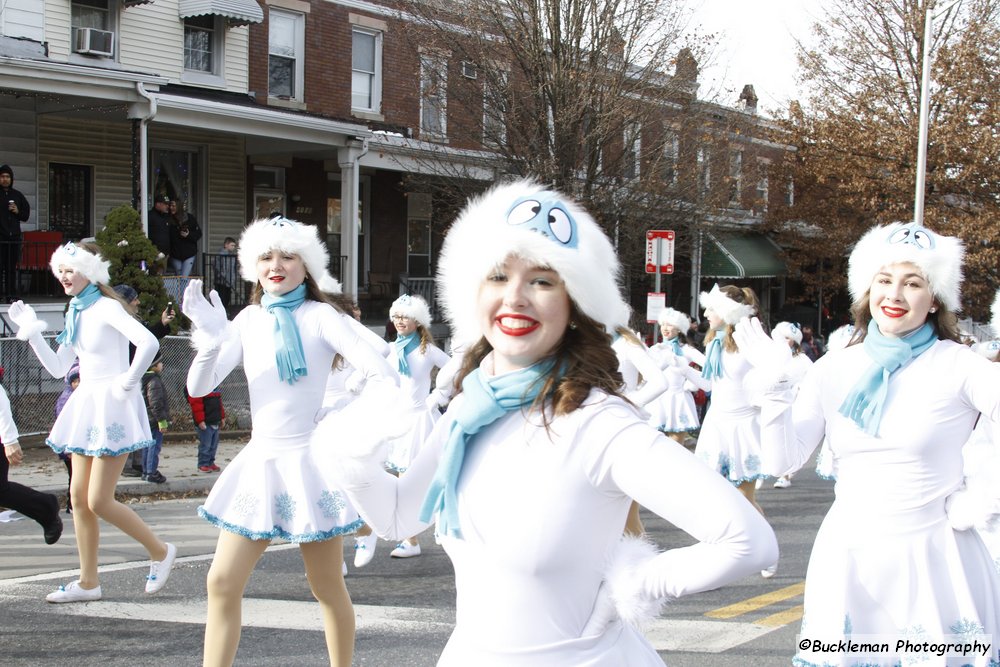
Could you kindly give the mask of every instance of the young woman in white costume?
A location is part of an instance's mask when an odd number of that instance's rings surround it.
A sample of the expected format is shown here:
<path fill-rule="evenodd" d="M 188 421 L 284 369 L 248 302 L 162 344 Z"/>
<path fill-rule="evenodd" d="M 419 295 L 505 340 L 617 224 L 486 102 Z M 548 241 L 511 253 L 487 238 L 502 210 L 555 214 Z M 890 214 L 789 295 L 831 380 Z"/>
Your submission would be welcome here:
<path fill-rule="evenodd" d="M 983 491 L 963 488 L 962 449 L 978 417 L 1000 419 L 1000 368 L 959 343 L 955 314 L 960 306 L 963 246 L 959 239 L 939 235 L 914 223 L 873 227 L 857 244 L 850 257 L 848 279 L 859 342 L 815 362 L 794 395 L 775 380 L 762 406 L 765 423 L 763 457 L 764 471 L 779 475 L 802 466 L 826 434 L 836 461 L 836 497 L 816 537 L 807 573 L 801 636 L 834 643 L 859 636 L 935 641 L 992 634 L 993 642 L 987 655 L 944 658 L 926 653 L 916 657 L 936 665 L 996 665 L 1000 659 L 996 641 L 1000 634 L 1000 576 L 974 526 L 998 517 L 1000 486 Z M 797 665 L 908 665 L 911 657 L 882 653 L 839 653 L 800 649 L 794 660 Z M 736 337 L 756 366 L 773 369 L 788 355 L 787 345 L 774 346 L 753 319 L 740 325 Z"/>
<path fill-rule="evenodd" d="M 456 338 L 475 342 L 466 353 L 461 388 L 407 473 L 398 479 L 382 471 L 379 447 L 340 464 L 344 490 L 380 536 L 407 536 L 434 522 L 456 570 L 457 625 L 438 664 L 516 667 L 662 665 L 662 660 L 634 624 L 667 599 L 716 588 L 759 569 L 777 557 L 773 531 L 739 494 L 681 447 L 653 429 L 620 394 L 621 380 L 609 334 L 621 313 L 617 259 L 610 243 L 595 221 L 570 199 L 523 180 L 495 188 L 469 203 L 447 235 L 438 264 L 442 302 Z M 622 527 L 632 498 L 700 540 L 697 544 L 660 553 L 638 540 L 622 537 Z M 320 426 L 316 438 L 335 438 L 343 426 L 333 420 Z M 663 471 L 670 471 L 672 484 L 663 484 Z"/>
<path fill-rule="evenodd" d="M 396 474 L 404 474 L 429 435 L 440 414 L 435 404 L 428 404 L 432 383 L 432 372 L 445 366 L 451 358 L 434 344 L 430 331 L 431 319 L 429 306 L 421 296 L 402 295 L 391 304 L 389 315 L 398 335 L 387 355 L 388 362 L 399 372 L 401 390 L 410 399 L 407 418 L 409 425 L 404 434 L 391 442 L 385 467 Z M 413 535 L 401 540 L 389 555 L 395 558 L 419 557 L 421 550 L 417 536 Z M 377 541 L 374 536 L 369 536 L 361 547 L 364 557 L 361 562 L 356 559 L 356 565 L 362 566 L 372 559 Z"/>
<path fill-rule="evenodd" d="M 63 331 L 57 338 L 58 350 L 54 352 L 41 335 L 44 328 L 31 306 L 19 301 L 11 305 L 9 315 L 18 328 L 18 339 L 27 340 L 46 370 L 54 377 L 62 378 L 78 358 L 81 382 L 58 415 L 46 442 L 57 453 L 71 453 L 73 474 L 70 489 L 81 576 L 45 597 L 51 603 L 62 603 L 101 600 L 102 594 L 98 573 L 99 519 L 106 520 L 143 546 L 152 560 L 144 591 L 155 594 L 167 583 L 176 555 L 176 547 L 161 540 L 133 510 L 115 499 L 114 490 L 129 453 L 153 444 L 139 383 L 160 345 L 144 325 L 129 314 L 118 295 L 108 286 L 110 263 L 102 258 L 96 245 L 69 243 L 56 249 L 50 261 L 51 269 L 71 299 Z M 129 342 L 136 346 L 135 358 L 128 364 Z"/>
<path fill-rule="evenodd" d="M 329 257 L 314 228 L 283 218 L 254 221 L 242 232 L 238 257 L 242 278 L 256 284 L 252 302 L 229 323 L 222 303 L 214 289 L 206 301 L 200 280 L 193 280 L 185 291 L 183 310 L 195 326 L 193 337 L 197 353 L 187 376 L 189 395 L 202 396 L 221 382 L 241 362 L 248 380 L 253 427 L 250 441 L 223 471 L 198 514 L 222 529 L 207 579 L 208 603 L 203 664 L 224 667 L 233 664 L 240 638 L 242 592 L 256 564 L 274 537 L 299 544 L 310 588 L 320 604 L 330 665 L 349 666 L 352 660 L 355 622 L 352 605 L 342 577 L 342 535 L 356 530 L 362 522 L 315 457 L 309 439 L 322 404 L 327 378 L 337 353 L 365 376 L 393 377 L 391 369 L 355 329 L 361 325 L 326 301 L 313 276 L 324 276 Z"/>
<path fill-rule="evenodd" d="M 775 325 L 771 332 L 771 336 L 773 340 L 787 344 L 791 351 L 792 356 L 784 370 L 789 383 L 796 388 L 814 362 L 803 351 L 801 346 L 803 335 L 801 329 L 794 323 L 783 321 Z M 774 488 L 789 488 L 791 484 L 791 478 L 794 473 L 777 477 L 774 483 Z"/>
<path fill-rule="evenodd" d="M 682 339 L 683 332 L 689 331 L 691 323 L 689 316 L 672 308 L 665 308 L 659 313 L 658 322 L 663 340 L 652 348 L 651 352 L 658 361 L 667 383 L 666 391 L 647 406 L 650 417 L 650 424 L 678 442 L 683 443 L 689 432 L 699 428 L 698 412 L 691 389 L 702 385 L 690 363 L 703 367 L 705 360 L 705 355 Z"/>

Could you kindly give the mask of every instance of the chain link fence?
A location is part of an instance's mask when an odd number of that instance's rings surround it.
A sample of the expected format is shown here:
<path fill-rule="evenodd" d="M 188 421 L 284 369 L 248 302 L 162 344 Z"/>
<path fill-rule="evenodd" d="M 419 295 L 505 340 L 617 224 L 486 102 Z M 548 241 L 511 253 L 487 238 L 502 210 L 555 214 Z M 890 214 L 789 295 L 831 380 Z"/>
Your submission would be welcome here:
<path fill-rule="evenodd" d="M 4 368 L 3 385 L 10 399 L 14 419 L 22 436 L 48 434 L 54 420 L 55 401 L 64 388 L 64 379 L 52 377 L 42 366 L 28 344 L 13 337 L 2 337 L 0 341 L 0 366 Z M 186 375 L 195 354 L 188 336 L 168 336 L 160 341 L 164 367 L 161 375 L 170 399 L 171 420 L 179 433 L 187 426 L 194 428 L 191 410 L 185 396 Z M 237 367 L 219 386 L 226 414 L 225 425 L 226 430 L 250 430 L 251 420 L 247 381 L 241 367 Z M 56 335 L 44 336 L 51 345 Z"/>

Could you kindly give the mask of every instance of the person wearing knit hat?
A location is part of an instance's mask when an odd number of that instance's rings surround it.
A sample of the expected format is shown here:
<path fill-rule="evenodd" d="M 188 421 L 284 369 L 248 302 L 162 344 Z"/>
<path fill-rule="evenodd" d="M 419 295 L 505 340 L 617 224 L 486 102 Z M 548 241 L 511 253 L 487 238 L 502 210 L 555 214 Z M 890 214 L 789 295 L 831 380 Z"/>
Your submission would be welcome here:
<path fill-rule="evenodd" d="M 100 254 L 96 244 L 71 242 L 56 248 L 49 265 L 70 300 L 63 330 L 56 339 L 58 350 L 54 352 L 41 334 L 45 327 L 30 306 L 18 301 L 11 305 L 8 315 L 18 328 L 17 337 L 28 342 L 46 370 L 55 378 L 63 379 L 78 358 L 80 382 L 55 421 L 46 442 L 55 452 L 72 454 L 71 492 L 74 524 L 80 561 L 80 577 L 45 597 L 51 603 L 67 603 L 99 600 L 102 596 L 98 570 L 99 518 L 111 523 L 145 548 L 152 562 L 145 586 L 146 593 L 157 593 L 167 582 L 177 551 L 174 545 L 162 541 L 130 507 L 114 499 L 115 485 L 129 453 L 153 444 L 139 384 L 160 346 L 154 336 L 126 310 L 119 296 L 108 285 L 110 264 Z M 137 346 L 134 358 L 127 364 L 129 342 Z"/>
<path fill-rule="evenodd" d="M 15 300 L 19 290 L 17 283 L 17 266 L 20 261 L 22 235 L 21 224 L 27 222 L 30 216 L 30 205 L 22 193 L 13 187 L 14 179 L 14 171 L 8 164 L 0 165 L 0 296 L 5 304 Z"/>
<path fill-rule="evenodd" d="M 976 531 L 1000 518 L 1000 482 L 976 487 L 963 478 L 961 448 L 978 420 L 1000 420 L 1000 364 L 992 363 L 958 341 L 956 310 L 960 307 L 963 243 L 913 222 L 872 227 L 858 242 L 850 255 L 848 275 L 855 329 L 854 343 L 815 362 L 791 400 L 781 377 L 775 377 L 762 408 L 770 417 L 761 459 L 764 471 L 776 475 L 792 472 L 806 463 L 825 435 L 836 463 L 837 495 L 815 539 L 806 579 L 802 636 L 820 638 L 826 646 L 857 636 L 900 636 L 919 627 L 921 636 L 938 638 L 960 632 L 1000 637 L 1000 573 Z M 753 320 L 740 324 L 736 333 L 741 346 L 760 368 L 775 368 L 778 353 L 788 356 L 788 346 L 774 344 Z M 899 663 L 901 656 L 863 652 L 846 656 L 808 647 L 795 656 L 801 664 Z M 1000 661 L 1000 652 L 993 643 L 975 664 L 994 664 Z"/>
<path fill-rule="evenodd" d="M 753 403 L 754 386 L 750 364 L 733 338 L 734 327 L 741 320 L 759 313 L 758 298 L 751 288 L 730 285 L 720 287 L 717 283 L 710 291 L 701 293 L 699 300 L 710 328 L 705 338 L 705 361 L 697 387 L 711 392 L 712 399 L 700 431 L 695 451 L 696 456 L 733 484 L 763 516 L 763 510 L 756 501 L 756 482 L 764 476 L 760 468 L 760 410 Z M 770 578 L 776 573 L 776 561 L 760 572 L 763 577 Z"/>
<path fill-rule="evenodd" d="M 657 399 L 647 406 L 650 417 L 649 423 L 683 445 L 690 431 L 698 430 L 700 422 L 692 391 L 697 389 L 703 384 L 691 364 L 696 364 L 700 369 L 705 363 L 705 355 L 688 343 L 685 333 L 690 330 L 691 320 L 687 315 L 672 308 L 665 308 L 658 314 L 658 322 L 663 340 L 651 349 L 667 382 L 667 388 Z"/>
<path fill-rule="evenodd" d="M 635 625 L 656 614 L 663 600 L 718 587 L 761 568 L 777 556 L 772 530 L 732 487 L 695 460 L 685 449 L 648 426 L 638 410 L 625 399 L 611 337 L 623 311 L 615 250 L 597 222 L 571 198 L 529 180 L 498 185 L 469 201 L 447 233 L 438 262 L 438 287 L 445 316 L 457 340 L 469 341 L 458 380 L 461 388 L 404 476 L 396 478 L 382 470 L 379 437 L 370 435 L 370 453 L 358 453 L 338 468 L 346 492 L 382 537 L 406 537 L 436 522 L 436 530 L 456 572 L 457 622 L 439 665 L 662 665 L 663 661 Z M 640 539 L 621 536 L 632 499 L 690 533 L 698 543 L 660 553 Z M 320 425 L 317 437 L 334 438 L 342 426 L 334 420 Z M 670 471 L 672 484 L 663 484 L 663 471 Z"/>
<path fill-rule="evenodd" d="M 201 280 L 193 279 L 185 290 L 181 309 L 194 325 L 193 339 L 197 352 L 187 375 L 187 393 L 195 398 L 210 393 L 241 363 L 249 386 L 253 428 L 249 442 L 221 473 L 198 515 L 222 529 L 208 577 L 208 608 L 203 659 L 206 665 L 230 665 L 236 657 L 241 629 L 242 592 L 261 554 L 275 537 L 298 544 L 314 595 L 320 604 L 330 665 L 349 667 L 353 656 L 354 612 L 343 578 L 343 535 L 356 531 L 363 523 L 336 485 L 328 468 L 316 462 L 319 448 L 310 442 L 323 401 L 327 379 L 338 355 L 370 381 L 382 378 L 394 385 L 394 371 L 354 328 L 362 326 L 331 303 L 317 283 L 327 274 L 328 254 L 314 227 L 281 217 L 253 221 L 242 233 L 238 256 L 241 277 L 255 284 L 251 301 L 230 323 L 218 293 L 212 290 L 206 300 Z"/>

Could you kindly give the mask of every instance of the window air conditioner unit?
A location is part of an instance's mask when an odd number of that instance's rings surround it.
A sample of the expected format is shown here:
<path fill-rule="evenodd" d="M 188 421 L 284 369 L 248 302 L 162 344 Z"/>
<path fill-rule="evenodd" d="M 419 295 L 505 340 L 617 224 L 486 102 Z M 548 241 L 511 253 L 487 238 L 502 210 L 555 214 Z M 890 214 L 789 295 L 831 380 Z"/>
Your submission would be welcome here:
<path fill-rule="evenodd" d="M 472 79 L 477 79 L 477 70 L 475 64 L 471 62 L 467 61 L 461 61 L 461 67 L 462 75 L 467 78 Z"/>
<path fill-rule="evenodd" d="M 114 33 L 110 31 L 106 31 L 92 28 L 78 28 L 76 32 L 76 37 L 74 47 L 75 53 L 109 57 L 113 55 L 114 41 Z"/>

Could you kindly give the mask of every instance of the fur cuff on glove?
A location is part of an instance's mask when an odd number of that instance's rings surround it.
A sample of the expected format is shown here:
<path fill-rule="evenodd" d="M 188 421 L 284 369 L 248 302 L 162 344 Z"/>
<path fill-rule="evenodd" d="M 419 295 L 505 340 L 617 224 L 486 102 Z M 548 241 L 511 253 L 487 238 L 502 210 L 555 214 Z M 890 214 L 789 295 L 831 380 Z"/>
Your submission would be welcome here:
<path fill-rule="evenodd" d="M 41 320 L 37 319 L 29 325 L 24 326 L 19 329 L 16 335 L 17 340 L 27 341 L 37 335 L 40 335 L 45 329 L 45 322 Z"/>
<path fill-rule="evenodd" d="M 641 628 L 658 617 L 666 599 L 652 599 L 647 595 L 642 569 L 659 554 L 656 546 L 642 538 L 624 536 L 611 553 L 606 567 L 604 579 L 610 596 L 622 622 L 637 628 Z"/>
<path fill-rule="evenodd" d="M 964 531 L 974 527 L 982 529 L 988 527 L 995 518 L 1000 510 L 997 506 L 1000 502 L 974 490 L 966 488 L 952 493 L 946 500 L 946 511 L 950 525 L 956 530 Z"/>
<path fill-rule="evenodd" d="M 191 335 L 191 344 L 194 349 L 200 352 L 205 351 L 211 351 L 219 348 L 227 338 L 234 333 L 235 329 L 230 322 L 219 332 L 214 334 L 204 330 L 194 329 Z"/>

